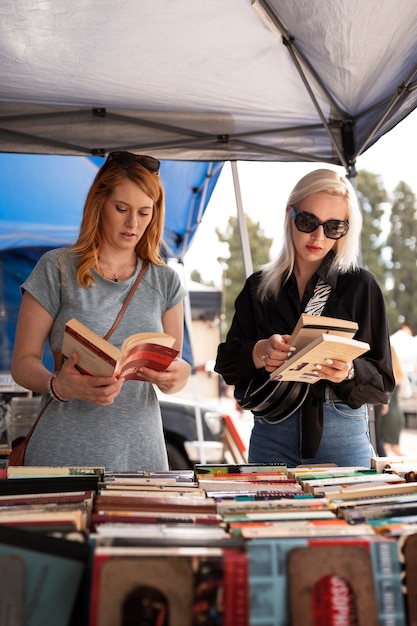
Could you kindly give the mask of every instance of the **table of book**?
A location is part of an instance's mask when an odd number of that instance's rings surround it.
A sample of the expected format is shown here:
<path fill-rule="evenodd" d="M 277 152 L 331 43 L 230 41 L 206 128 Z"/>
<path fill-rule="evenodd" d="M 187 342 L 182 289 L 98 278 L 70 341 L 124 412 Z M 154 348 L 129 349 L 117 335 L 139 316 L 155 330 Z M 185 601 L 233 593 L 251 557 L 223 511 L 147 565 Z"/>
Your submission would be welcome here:
<path fill-rule="evenodd" d="M 235 626 L 413 626 L 417 625 L 417 458 L 372 458 L 370 468 L 346 468 L 327 466 L 288 468 L 281 464 L 271 465 L 236 464 L 196 465 L 193 470 L 158 472 L 107 473 L 104 468 L 8 467 L 5 460 L 0 468 L 0 626 Z"/>

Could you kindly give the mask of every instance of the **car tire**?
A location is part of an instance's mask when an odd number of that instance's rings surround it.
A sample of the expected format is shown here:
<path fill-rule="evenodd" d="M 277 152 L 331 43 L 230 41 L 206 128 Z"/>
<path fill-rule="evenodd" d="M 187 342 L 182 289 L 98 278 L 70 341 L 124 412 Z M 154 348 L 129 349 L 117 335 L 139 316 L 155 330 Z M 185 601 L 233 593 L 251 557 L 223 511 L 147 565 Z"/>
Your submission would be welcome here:
<path fill-rule="evenodd" d="M 190 464 L 187 458 L 175 447 L 172 444 L 168 443 L 166 445 L 168 457 L 169 467 L 171 470 L 180 469 L 190 469 Z"/>

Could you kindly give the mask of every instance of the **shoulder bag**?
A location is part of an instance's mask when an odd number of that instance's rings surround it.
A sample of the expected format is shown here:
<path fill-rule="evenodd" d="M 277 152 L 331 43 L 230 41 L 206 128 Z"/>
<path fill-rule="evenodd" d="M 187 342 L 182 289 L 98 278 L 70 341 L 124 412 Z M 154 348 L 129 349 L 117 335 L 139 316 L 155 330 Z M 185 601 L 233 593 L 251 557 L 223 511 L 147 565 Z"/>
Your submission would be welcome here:
<path fill-rule="evenodd" d="M 303 403 L 310 389 L 310 384 L 293 381 L 271 381 L 269 374 L 265 371 L 262 379 L 258 376 L 252 379 L 241 397 L 236 399 L 241 409 L 250 410 L 255 416 L 260 417 L 273 424 L 283 421 L 292 415 Z M 305 308 L 304 313 L 315 315 L 321 315 L 331 291 L 330 285 L 319 279 L 316 285 L 312 296 Z"/>
<path fill-rule="evenodd" d="M 44 406 L 43 406 L 26 436 L 15 439 L 12 443 L 12 449 L 7 458 L 9 466 L 23 466 L 24 462 L 27 445 L 31 436 L 45 411 L 52 401 L 50 397 Z M 144 261 L 142 267 L 123 304 L 112 326 L 104 338 L 108 339 L 113 333 L 123 316 L 133 296 L 135 291 L 141 280 L 147 267 L 147 261 Z M 54 353 L 56 369 L 60 369 L 61 359 L 61 353 Z"/>

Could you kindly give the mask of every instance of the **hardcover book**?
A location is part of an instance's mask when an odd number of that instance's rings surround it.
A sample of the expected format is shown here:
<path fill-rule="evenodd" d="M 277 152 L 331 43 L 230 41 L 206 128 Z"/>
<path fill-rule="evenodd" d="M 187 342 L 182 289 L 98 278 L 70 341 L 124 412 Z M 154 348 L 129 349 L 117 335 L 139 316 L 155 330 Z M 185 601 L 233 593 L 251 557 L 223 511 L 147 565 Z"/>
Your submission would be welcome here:
<path fill-rule="evenodd" d="M 175 338 L 165 333 L 140 333 L 134 334 L 125 339 L 120 349 L 98 335 L 73 317 L 66 325 L 62 347 L 62 354 L 67 359 L 73 352 L 77 353 L 79 358 L 77 367 L 82 373 L 95 376 L 122 376 L 127 380 L 144 380 L 138 372 L 140 367 L 146 367 L 159 371 L 164 371 L 180 352 L 173 347 Z"/>
<path fill-rule="evenodd" d="M 249 601 L 251 626 L 260 626 L 267 623 L 276 626 L 308 626 L 316 624 L 325 624 L 330 626 L 338 624 L 376 626 L 406 626 L 400 565 L 395 540 L 372 536 L 330 537 L 289 537 L 252 540 L 248 542 L 249 570 Z M 330 594 L 334 584 L 334 602 Z M 338 601 L 339 612 L 333 603 Z"/>
<path fill-rule="evenodd" d="M 244 551 L 215 548 L 191 547 L 187 549 L 179 547 L 127 547 L 96 547 L 94 556 L 90 618 L 89 626 L 122 626 L 126 624 L 157 624 L 175 626 L 193 626 L 197 624 L 221 624 L 225 626 L 247 626 L 247 556 Z"/>
<path fill-rule="evenodd" d="M 14 613 L 18 612 L 22 620 L 14 623 L 35 626 L 68 626 L 72 615 L 76 623 L 81 623 L 82 606 L 78 603 L 79 593 L 90 555 L 90 548 L 88 544 L 48 536 L 42 533 L 36 533 L 0 526 L 0 573 L 2 564 L 13 561 L 15 567 L 7 570 L 7 575 L 0 586 L 7 588 L 6 579 L 13 576 L 10 581 L 20 596 L 11 601 L 18 603 L 10 608 Z M 10 601 L 10 596 L 4 606 L 4 613 L 0 611 L 7 621 L 2 623 L 10 623 L 5 615 Z M 20 604 L 23 590 L 23 606 Z M 76 610 L 78 620 L 74 614 Z"/>

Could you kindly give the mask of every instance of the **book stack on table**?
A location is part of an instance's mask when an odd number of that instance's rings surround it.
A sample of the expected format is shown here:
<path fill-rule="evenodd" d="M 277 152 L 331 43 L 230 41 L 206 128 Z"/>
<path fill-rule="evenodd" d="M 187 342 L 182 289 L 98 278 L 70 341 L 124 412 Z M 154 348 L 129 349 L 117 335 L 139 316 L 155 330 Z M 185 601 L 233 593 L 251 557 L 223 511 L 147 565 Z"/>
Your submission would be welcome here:
<path fill-rule="evenodd" d="M 157 472 L 106 473 L 105 468 L 7 468 L 7 477 L 0 480 L 0 599 L 9 595 L 15 625 L 52 623 L 56 626 L 123 626 L 129 623 L 153 623 L 166 626 L 196 626 L 201 623 L 229 626 L 306 626 L 310 624 L 332 624 L 410 626 L 417 622 L 417 483 L 415 479 L 416 458 L 406 464 L 390 459 L 373 459 L 369 468 L 325 466 L 289 468 L 282 464 L 245 464 L 195 465 L 194 469 Z"/>

